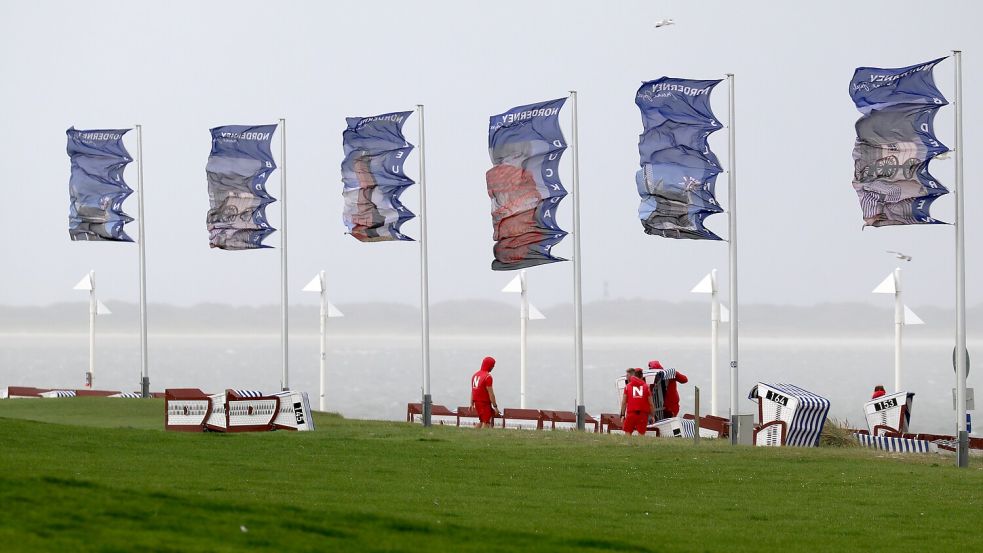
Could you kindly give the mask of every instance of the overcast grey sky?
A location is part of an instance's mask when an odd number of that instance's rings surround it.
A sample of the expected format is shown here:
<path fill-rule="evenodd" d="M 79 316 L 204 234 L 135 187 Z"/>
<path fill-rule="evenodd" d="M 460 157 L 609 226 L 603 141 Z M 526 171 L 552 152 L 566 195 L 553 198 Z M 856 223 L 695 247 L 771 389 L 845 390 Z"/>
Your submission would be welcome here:
<path fill-rule="evenodd" d="M 642 126 L 633 95 L 641 81 L 665 75 L 706 80 L 736 72 L 741 301 L 804 304 L 832 301 L 883 301 L 869 292 L 896 264 L 884 250 L 900 250 L 915 257 L 904 265 L 908 304 L 947 307 L 953 304 L 953 228 L 949 225 L 861 230 L 861 212 L 851 184 L 855 110 L 846 91 L 855 66 L 901 67 L 964 50 L 968 304 L 983 302 L 979 240 L 983 198 L 979 193 L 981 97 L 983 51 L 978 4 L 967 2 L 571 2 L 390 2 L 120 1 L 52 2 L 7 0 L 0 9 L 4 166 L 3 192 L 7 202 L 0 304 L 43 304 L 84 299 L 70 288 L 90 267 L 97 271 L 101 298 L 137 300 L 137 247 L 129 243 L 72 243 L 67 231 L 69 160 L 65 152 L 65 128 L 144 127 L 149 302 L 267 304 L 279 302 L 279 250 L 228 252 L 209 249 L 205 221 L 208 200 L 204 168 L 210 145 L 208 128 L 225 124 L 264 124 L 287 118 L 291 302 L 315 302 L 298 290 L 320 269 L 326 269 L 334 303 L 374 300 L 418 302 L 418 246 L 414 243 L 363 244 L 344 234 L 340 173 L 343 119 L 426 106 L 431 294 L 432 301 L 466 298 L 508 299 L 498 292 L 513 275 L 490 271 L 492 232 L 484 176 L 488 167 L 486 118 L 516 105 L 556 98 L 575 88 L 579 93 L 584 300 L 601 299 L 606 282 L 611 297 L 690 300 L 689 288 L 714 266 L 726 284 L 727 244 L 647 237 L 637 219 L 637 138 Z M 573 266 L 559 263 L 529 270 L 533 301 L 542 306 L 570 300 Z M 951 101 L 954 64 L 947 60 L 936 68 L 936 83 Z M 935 130 L 952 147 L 953 107 L 940 109 Z M 952 189 L 954 162 L 934 161 L 932 173 Z M 932 215 L 951 222 L 955 204 L 951 194 L 936 202 Z M 727 86 L 720 85 L 711 100 L 719 119 L 727 118 Z M 726 237 L 727 215 L 709 217 L 707 227 Z M 728 167 L 724 130 L 710 144 Z M 570 230 L 572 195 L 559 209 L 560 224 Z M 720 176 L 716 195 L 727 206 L 726 174 Z M 417 189 L 402 196 L 407 206 L 418 213 Z M 567 258 L 573 247 L 569 237 L 553 251 Z M 413 115 L 404 130 L 416 144 L 417 120 Z M 281 227 L 278 202 L 268 210 L 272 225 Z M 653 22 L 671 16 L 678 25 L 655 30 Z M 568 151 L 561 176 L 571 189 Z M 268 189 L 279 199 L 279 176 L 274 174 Z M 125 203 L 127 213 L 137 213 L 136 194 Z M 403 229 L 418 238 L 418 218 Z M 569 138 L 569 105 L 560 116 Z M 136 188 L 135 163 L 126 178 Z M 416 155 L 406 165 L 416 175 Z M 126 142 L 135 155 L 135 135 Z M 279 246 L 275 232 L 266 243 Z"/>

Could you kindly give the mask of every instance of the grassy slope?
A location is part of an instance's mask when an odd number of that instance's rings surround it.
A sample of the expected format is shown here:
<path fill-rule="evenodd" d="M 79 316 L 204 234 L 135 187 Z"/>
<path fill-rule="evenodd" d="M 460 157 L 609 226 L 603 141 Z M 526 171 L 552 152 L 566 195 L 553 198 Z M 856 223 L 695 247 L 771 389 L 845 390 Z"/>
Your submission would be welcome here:
<path fill-rule="evenodd" d="M 704 442 L 696 449 L 687 441 L 558 433 L 467 430 L 319 417 L 317 433 L 222 434 L 163 433 L 161 400 L 74 399 L 0 402 L 0 542 L 5 550 L 24 550 L 315 551 L 655 551 L 848 550 L 905 549 L 917 543 L 933 549 L 983 550 L 977 531 L 982 521 L 983 472 L 977 459 L 968 471 L 953 469 L 951 458 L 932 456 L 897 457 L 860 449 L 751 449 Z"/>

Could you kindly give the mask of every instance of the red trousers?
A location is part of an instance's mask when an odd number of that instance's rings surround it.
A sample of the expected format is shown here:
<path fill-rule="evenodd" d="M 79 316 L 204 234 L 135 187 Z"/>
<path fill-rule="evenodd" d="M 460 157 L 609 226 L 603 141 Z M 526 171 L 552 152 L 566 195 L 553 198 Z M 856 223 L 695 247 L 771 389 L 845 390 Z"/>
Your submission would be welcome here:
<path fill-rule="evenodd" d="M 648 412 L 628 412 L 625 417 L 623 423 L 623 430 L 625 433 L 630 435 L 632 432 L 637 430 L 640 435 L 644 435 L 646 433 L 649 414 Z"/>

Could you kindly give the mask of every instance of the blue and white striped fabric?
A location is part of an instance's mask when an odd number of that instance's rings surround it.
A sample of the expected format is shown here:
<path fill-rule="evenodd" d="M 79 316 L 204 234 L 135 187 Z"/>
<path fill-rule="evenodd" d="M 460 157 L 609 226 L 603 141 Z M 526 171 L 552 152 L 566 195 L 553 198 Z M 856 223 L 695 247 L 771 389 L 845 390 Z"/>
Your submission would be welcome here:
<path fill-rule="evenodd" d="M 114 394 L 107 397 L 120 398 L 142 398 L 142 394 L 135 392 L 120 392 L 122 393 Z"/>
<path fill-rule="evenodd" d="M 231 389 L 230 391 L 237 396 L 241 398 L 250 398 L 261 397 L 265 395 L 260 391 L 251 390 Z"/>
<path fill-rule="evenodd" d="M 45 398 L 65 398 L 76 397 L 76 392 L 72 390 L 50 390 L 52 391 L 45 392 L 39 395 Z"/>
<path fill-rule="evenodd" d="M 928 441 L 905 438 L 878 436 L 873 436 L 868 434 L 856 433 L 854 435 L 860 445 L 864 447 L 894 452 L 909 453 L 934 453 L 939 450 L 936 445 Z"/>
<path fill-rule="evenodd" d="M 821 432 L 827 417 L 830 406 L 830 400 L 791 384 L 778 383 L 780 384 L 759 383 L 752 388 L 748 398 L 754 400 L 761 400 L 758 394 L 758 386 L 763 385 L 797 399 L 799 404 L 789 425 L 785 445 L 793 446 L 812 447 L 818 446 Z M 769 421 L 760 421 L 764 423 Z"/>

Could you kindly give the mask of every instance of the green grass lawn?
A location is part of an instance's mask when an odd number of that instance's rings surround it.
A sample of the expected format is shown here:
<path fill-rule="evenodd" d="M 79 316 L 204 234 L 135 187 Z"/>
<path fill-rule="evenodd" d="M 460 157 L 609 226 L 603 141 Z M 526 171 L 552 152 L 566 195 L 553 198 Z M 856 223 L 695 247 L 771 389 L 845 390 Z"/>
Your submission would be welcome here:
<path fill-rule="evenodd" d="M 933 455 L 900 456 L 862 449 L 746 448 L 703 440 L 697 448 L 689 441 L 557 432 L 424 428 L 396 422 L 355 421 L 318 414 L 316 433 L 195 434 L 163 432 L 163 401 L 95 398 L 0 401 L 0 551 L 513 551 L 709 551 L 982 550 L 983 476 L 980 460 L 973 457 L 969 471 L 954 468 L 952 458 Z"/>

